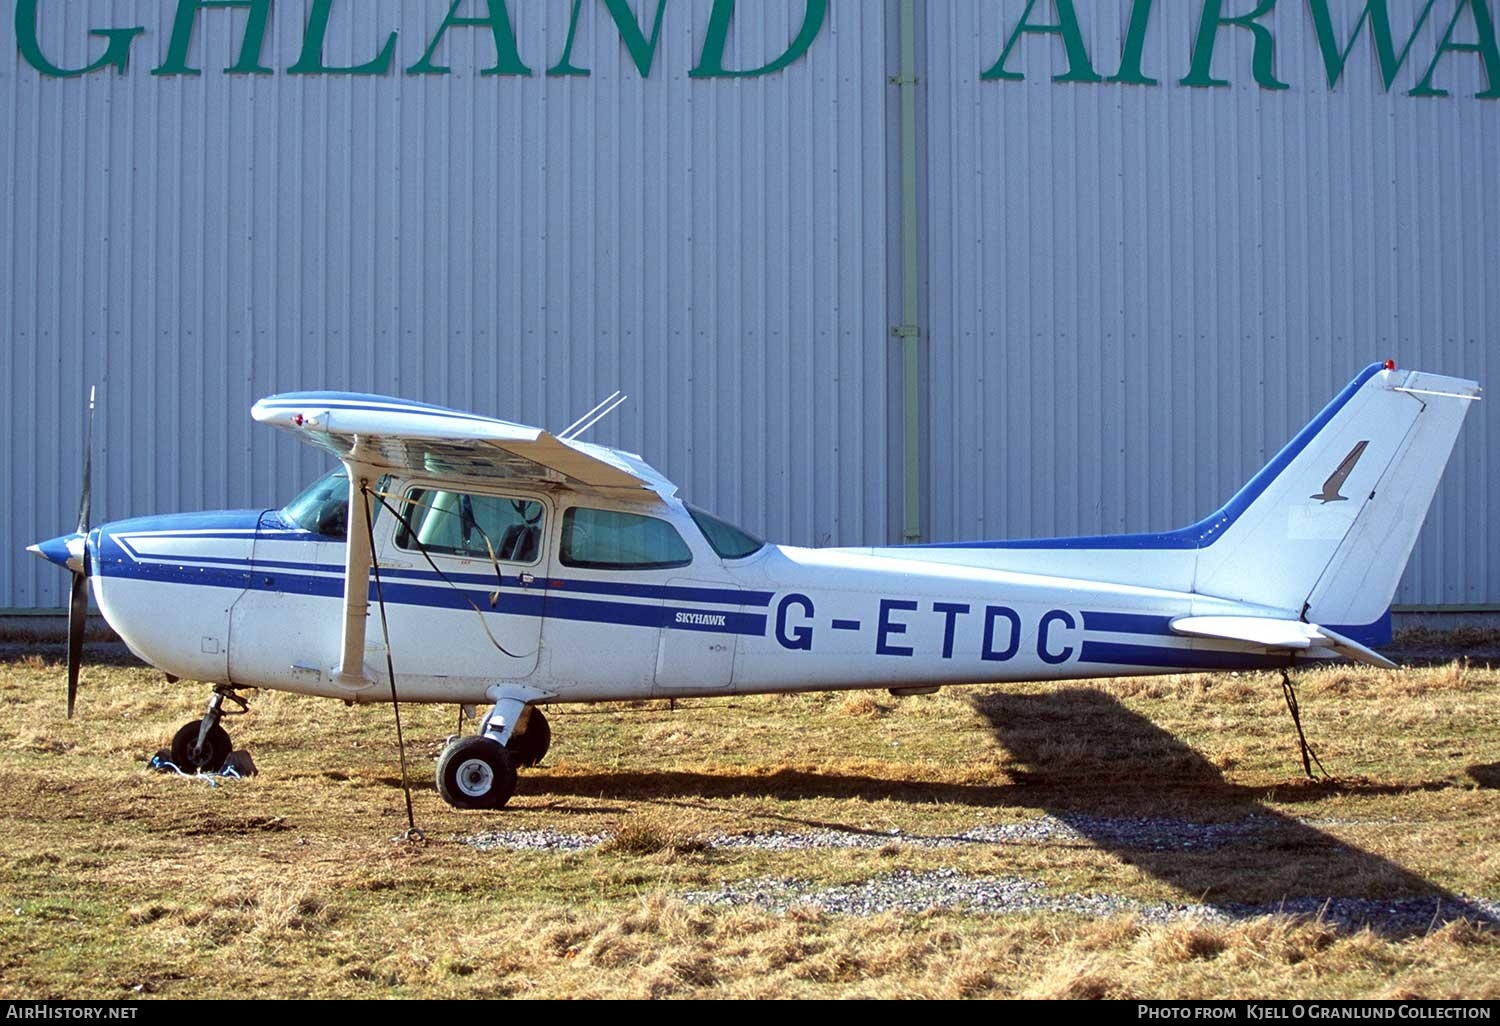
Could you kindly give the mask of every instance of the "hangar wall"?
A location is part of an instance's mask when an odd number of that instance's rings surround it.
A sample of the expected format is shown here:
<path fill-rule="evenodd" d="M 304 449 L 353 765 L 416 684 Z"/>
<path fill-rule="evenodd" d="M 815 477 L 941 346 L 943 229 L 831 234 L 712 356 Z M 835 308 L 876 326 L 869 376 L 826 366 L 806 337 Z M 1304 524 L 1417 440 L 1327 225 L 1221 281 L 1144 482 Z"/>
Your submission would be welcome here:
<path fill-rule="evenodd" d="M 0 323 L 6 325 L 5 545 L 0 553 L 0 608 L 61 607 L 67 581 L 21 548 L 66 530 L 76 517 L 83 381 L 101 383 L 95 515 L 112 518 L 163 510 L 280 505 L 323 466 L 320 456 L 249 422 L 250 404 L 273 391 L 328 387 L 399 394 L 559 430 L 618 387 L 632 399 L 588 438 L 642 452 L 698 503 L 730 512 L 752 529 L 811 542 L 885 537 L 887 479 L 886 422 L 885 22 L 846 4 L 832 12 L 816 41 L 817 57 L 756 78 L 699 78 L 713 4 L 666 2 L 647 78 L 601 2 L 583 3 L 568 66 L 591 74 L 551 74 L 567 52 L 572 2 L 509 2 L 516 51 L 531 75 L 486 75 L 500 49 L 489 27 L 450 27 L 431 60 L 450 74 L 411 74 L 452 7 L 448 0 L 341 0 L 332 6 L 324 62 L 337 67 L 368 63 L 396 31 L 390 70 L 378 75 L 294 75 L 312 5 L 281 0 L 271 7 L 260 58 L 271 74 L 225 74 L 242 56 L 253 7 L 198 13 L 186 63 L 202 75 L 153 75 L 169 61 L 177 3 L 49 1 L 39 9 L 40 47 L 58 67 L 82 68 L 103 49 L 91 27 L 141 27 L 127 68 L 62 79 L 39 74 L 18 51 L 8 10 L 0 22 L 0 136 L 12 142 L 0 156 Z M 753 70 L 787 51 L 804 21 L 801 0 L 774 0 L 734 11 L 723 66 Z M 657 5 L 634 2 L 647 38 Z M 465 1 L 459 17 L 486 15 L 489 5 Z"/>
<path fill-rule="evenodd" d="M 1233 24 L 1207 35 L 1202 1 L 1076 3 L 1076 35 L 1021 33 L 1002 71 L 1025 79 L 983 79 L 1012 37 L 1027 5 L 966 0 L 926 5 L 929 185 L 924 198 L 930 253 L 930 533 L 935 537 L 1020 537 L 1162 529 L 1185 524 L 1218 507 L 1362 368 L 1378 360 L 1500 383 L 1500 197 L 1500 54 L 1494 53 L 1493 3 L 1440 0 L 1388 5 L 1393 71 L 1403 45 L 1408 53 L 1387 90 L 1371 17 L 1388 7 L 1359 0 L 1279 0 L 1261 20 L 1275 60 L 1256 80 L 1257 35 Z M 1500 542 L 1491 526 L 1500 507 L 1500 420 L 1483 402 L 1473 407 L 1396 601 L 1427 606 L 1500 605 Z M 1185 86 L 1206 46 L 1213 58 L 1202 70 L 1227 86 Z M 1336 87 L 1331 87 L 1324 41 L 1348 55 Z M 1038 2 L 1029 23 L 1061 23 L 1054 4 Z M 977 461 L 943 459 L 943 455 L 983 445 Z M 1258 5 L 1225 1 L 1222 14 L 1244 15 Z M 1484 41 L 1489 53 L 1438 50 Z M 1423 84 L 1448 96 L 1412 96 Z M 1054 76 L 1089 77 L 1098 82 L 1054 82 Z"/>
<path fill-rule="evenodd" d="M 67 529 L 75 514 L 84 382 L 101 384 L 95 511 L 103 519 L 184 508 L 277 505 L 320 468 L 319 457 L 248 422 L 253 399 L 280 390 L 323 387 L 382 391 L 558 428 L 618 386 L 633 400 L 590 437 L 644 453 L 695 500 L 779 541 L 840 545 L 901 540 L 906 480 L 902 351 L 903 157 L 916 157 L 921 535 L 936 540 L 1167 528 L 1215 507 L 1359 368 L 1379 357 L 1485 379 L 1500 332 L 1500 101 L 1492 0 L 1391 5 L 1388 54 L 1362 0 L 1100 0 L 406 0 L 248 0 L 226 8 L 176 0 L 0 0 L 0 322 L 7 433 L 0 450 L 0 609 L 60 608 L 67 581 L 21 549 Z M 1489 542 L 1500 425 L 1480 404 L 1471 418 L 1397 601 L 1428 606 L 1500 606 L 1500 555 Z M 902 86 L 900 14 L 914 12 L 917 82 Z M 916 95 L 915 132 L 902 131 L 901 89 Z"/>

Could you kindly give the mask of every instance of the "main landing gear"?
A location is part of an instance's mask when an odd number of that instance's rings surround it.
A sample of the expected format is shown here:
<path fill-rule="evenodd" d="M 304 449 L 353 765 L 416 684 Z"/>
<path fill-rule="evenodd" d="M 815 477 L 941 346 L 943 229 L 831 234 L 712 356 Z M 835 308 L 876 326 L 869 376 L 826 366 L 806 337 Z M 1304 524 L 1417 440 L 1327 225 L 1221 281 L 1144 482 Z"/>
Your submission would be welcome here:
<path fill-rule="evenodd" d="M 202 771 L 215 772 L 222 768 L 233 750 L 229 736 L 220 724 L 223 717 L 248 713 L 248 704 L 230 685 L 216 685 L 203 718 L 185 723 L 174 735 L 171 745 L 171 761 L 184 772 L 193 773 Z M 224 710 L 223 705 L 226 700 L 238 706 L 238 710 Z"/>
<path fill-rule="evenodd" d="M 528 689 L 496 689 L 490 689 L 496 705 L 485 718 L 477 735 L 460 737 L 446 747 L 437 764 L 436 781 L 439 794 L 451 806 L 461 809 L 496 809 L 504 806 L 516 789 L 518 768 L 538 765 L 550 746 L 551 730 L 545 715 L 532 702 L 541 695 Z"/>

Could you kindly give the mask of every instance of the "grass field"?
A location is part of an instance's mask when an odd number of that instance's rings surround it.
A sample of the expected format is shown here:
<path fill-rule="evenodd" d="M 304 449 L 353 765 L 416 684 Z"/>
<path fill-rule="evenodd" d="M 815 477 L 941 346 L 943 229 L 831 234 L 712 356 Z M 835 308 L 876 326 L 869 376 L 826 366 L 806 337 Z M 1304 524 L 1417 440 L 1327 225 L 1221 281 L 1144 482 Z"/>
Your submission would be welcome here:
<path fill-rule="evenodd" d="M 1275 675 L 1235 674 L 976 688 L 900 700 L 879 693 L 555 708 L 553 751 L 502 813 L 455 813 L 432 788 L 432 761 L 457 722 L 455 709 L 403 707 L 422 845 L 398 839 L 406 825 L 391 711 L 252 691 L 252 714 L 229 723 L 237 747 L 251 751 L 262 774 L 215 786 L 142 768 L 180 723 L 197 716 L 208 691 L 123 662 L 88 668 L 76 721 L 65 720 L 61 667 L 17 648 L 0 668 L 0 997 L 736 996 L 1500 997 L 1500 934 L 1485 908 L 1500 896 L 1500 672 L 1459 661 L 1396 672 L 1332 667 L 1300 675 L 1304 726 L 1336 781 L 1307 783 Z M 859 891 L 909 899 L 918 880 L 997 882 L 1038 899 L 1033 908 L 834 911 L 818 895 Z M 1334 898 L 1433 911 L 1356 926 L 1330 915 L 1276 913 Z M 487 832 L 550 831 L 588 846 L 573 850 L 481 850 L 460 839 Z M 740 840 L 767 835 L 845 838 L 849 843 L 791 850 Z M 781 890 L 783 901 L 733 906 L 705 903 L 703 895 Z"/>

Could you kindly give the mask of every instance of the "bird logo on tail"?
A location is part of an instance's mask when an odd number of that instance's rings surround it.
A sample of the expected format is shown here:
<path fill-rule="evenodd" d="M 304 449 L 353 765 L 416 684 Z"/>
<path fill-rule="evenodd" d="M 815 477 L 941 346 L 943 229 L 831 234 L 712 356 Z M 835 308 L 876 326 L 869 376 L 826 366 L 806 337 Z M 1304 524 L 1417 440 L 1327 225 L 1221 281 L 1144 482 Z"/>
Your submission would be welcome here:
<path fill-rule="evenodd" d="M 1357 443 L 1344 458 L 1336 469 L 1323 484 L 1321 492 L 1310 496 L 1310 498 L 1320 500 L 1325 504 L 1338 501 L 1347 501 L 1348 497 L 1339 492 L 1361 458 L 1369 444 L 1368 439 Z"/>

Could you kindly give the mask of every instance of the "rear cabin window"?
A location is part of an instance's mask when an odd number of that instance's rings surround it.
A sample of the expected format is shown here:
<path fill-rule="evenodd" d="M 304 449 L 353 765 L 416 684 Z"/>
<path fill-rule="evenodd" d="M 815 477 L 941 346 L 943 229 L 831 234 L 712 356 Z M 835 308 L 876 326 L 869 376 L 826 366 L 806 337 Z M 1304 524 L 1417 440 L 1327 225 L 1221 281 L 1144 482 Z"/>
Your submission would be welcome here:
<path fill-rule="evenodd" d="M 692 561 L 691 551 L 673 525 L 657 518 L 628 513 L 575 507 L 566 511 L 563 520 L 560 560 L 565 566 L 590 569 L 631 570 L 666 569 L 687 566 Z"/>
<path fill-rule="evenodd" d="M 544 509 L 541 503 L 531 500 L 428 489 L 413 489 L 408 492 L 402 513 L 404 521 L 397 529 L 396 542 L 400 548 L 477 559 L 528 564 L 536 562 L 540 556 Z"/>

